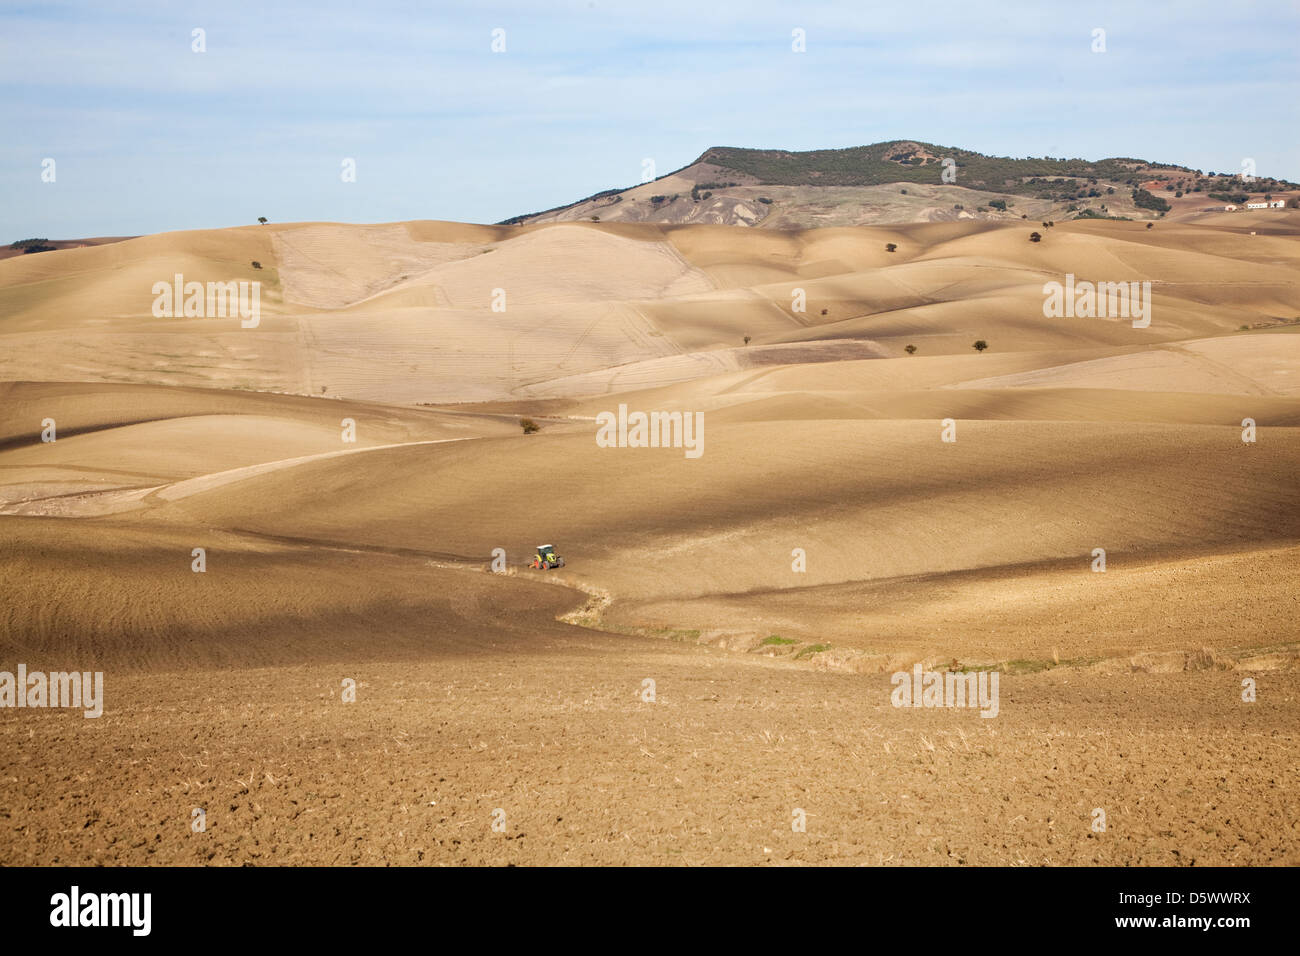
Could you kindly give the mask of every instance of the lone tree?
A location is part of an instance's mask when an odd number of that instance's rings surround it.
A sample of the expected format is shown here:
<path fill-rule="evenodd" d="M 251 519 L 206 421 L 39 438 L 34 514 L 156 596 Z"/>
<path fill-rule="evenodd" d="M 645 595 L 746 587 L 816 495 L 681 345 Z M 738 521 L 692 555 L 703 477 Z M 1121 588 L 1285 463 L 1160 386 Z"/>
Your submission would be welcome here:
<path fill-rule="evenodd" d="M 895 252 L 897 248 L 896 244 L 891 242 L 885 245 L 885 251 L 891 253 Z"/>
<path fill-rule="evenodd" d="M 1153 228 L 1153 223 L 1151 222 L 1147 222 L 1146 224 L 1146 228 L 1149 229 Z"/>
<path fill-rule="evenodd" d="M 521 418 L 519 422 L 524 434 L 531 434 L 540 430 L 540 426 L 535 421 L 530 418 Z"/>
<path fill-rule="evenodd" d="M 262 269 L 262 265 L 259 261 L 253 260 L 251 263 L 252 268 L 258 270 Z"/>
<path fill-rule="evenodd" d="M 982 353 L 982 352 L 988 348 L 988 343 L 984 340 L 976 340 L 973 344 L 973 348 Z"/>
<path fill-rule="evenodd" d="M 1029 237 L 1029 241 L 1037 243 L 1041 241 L 1042 237 L 1040 233 L 1034 230 Z"/>
<path fill-rule="evenodd" d="M 917 347 L 912 344 L 908 344 L 905 348 L 905 350 L 909 355 L 913 354 L 917 351 Z"/>
<path fill-rule="evenodd" d="M 258 217 L 258 222 L 261 224 L 267 224 L 268 220 L 266 217 Z"/>
<path fill-rule="evenodd" d="M 751 340 L 751 336 L 747 335 L 746 334 L 743 338 L 743 340 L 745 345 L 748 345 Z"/>

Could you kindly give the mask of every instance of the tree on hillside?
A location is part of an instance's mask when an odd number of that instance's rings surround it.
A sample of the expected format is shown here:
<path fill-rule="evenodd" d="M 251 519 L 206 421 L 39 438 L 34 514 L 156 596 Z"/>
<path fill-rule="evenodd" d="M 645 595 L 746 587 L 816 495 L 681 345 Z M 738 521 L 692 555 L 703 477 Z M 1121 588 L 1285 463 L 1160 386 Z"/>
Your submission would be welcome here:
<path fill-rule="evenodd" d="M 982 352 L 988 348 L 988 343 L 984 340 L 981 339 L 974 342 L 972 347 L 978 352 Z"/>
<path fill-rule="evenodd" d="M 1042 238 L 1041 234 L 1036 231 L 1031 233 L 1029 237 L 1029 241 L 1037 243 L 1041 241 Z"/>
<path fill-rule="evenodd" d="M 885 245 L 885 251 L 892 253 L 897 250 L 897 245 L 891 242 Z"/>
<path fill-rule="evenodd" d="M 908 344 L 905 348 L 905 351 L 910 355 L 914 354 L 917 350 L 916 346 L 912 344 Z"/>
<path fill-rule="evenodd" d="M 1139 187 L 1135 187 L 1132 193 L 1132 199 L 1135 205 L 1140 208 L 1145 208 L 1160 212 L 1167 212 L 1172 208 L 1165 199 L 1159 198 Z"/>
<path fill-rule="evenodd" d="M 261 224 L 267 224 L 268 220 L 266 217 L 258 217 L 258 222 Z"/>

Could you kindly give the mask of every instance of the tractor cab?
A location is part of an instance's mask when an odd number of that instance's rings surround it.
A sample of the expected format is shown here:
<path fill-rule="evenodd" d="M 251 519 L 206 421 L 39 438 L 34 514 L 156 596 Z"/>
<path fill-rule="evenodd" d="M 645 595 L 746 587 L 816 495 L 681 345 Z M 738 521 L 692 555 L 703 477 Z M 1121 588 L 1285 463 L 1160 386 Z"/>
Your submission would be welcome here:
<path fill-rule="evenodd" d="M 537 545 L 535 558 L 529 567 L 545 570 L 564 566 L 564 558 L 557 553 L 554 544 Z"/>

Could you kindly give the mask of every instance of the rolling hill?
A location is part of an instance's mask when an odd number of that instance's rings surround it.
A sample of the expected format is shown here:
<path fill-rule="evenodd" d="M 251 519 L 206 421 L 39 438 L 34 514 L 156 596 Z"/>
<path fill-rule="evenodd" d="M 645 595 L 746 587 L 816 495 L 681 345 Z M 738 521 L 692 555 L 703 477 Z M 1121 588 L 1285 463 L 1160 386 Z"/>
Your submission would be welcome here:
<path fill-rule="evenodd" d="M 1295 864 L 1300 842 L 1284 799 L 1296 786 L 1300 505 L 1300 210 L 1274 209 L 1142 222 L 971 219 L 785 229 L 649 222 L 286 224 L 169 233 L 0 260 L 0 657 L 44 668 L 103 669 L 109 683 L 103 719 L 24 709 L 0 711 L 0 772 L 14 824 L 0 844 L 2 863 L 679 862 L 801 862 Z M 1003 687 L 996 721 L 967 708 L 892 707 L 890 673 L 918 665 L 951 673 L 999 672 Z M 1150 284 L 1151 321 L 1046 315 L 1043 286 L 1066 279 Z M 597 418 L 618 407 L 702 416 L 701 452 L 599 445 Z M 155 285 L 177 275 L 198 283 L 260 283 L 260 316 L 155 314 Z M 537 541 L 556 541 L 567 562 L 558 572 L 525 569 Z M 807 808 L 817 841 L 791 843 L 790 807 Z M 1088 830 L 1092 807 L 1114 808 L 1105 841 Z M 762 186 L 729 189 L 891 190 L 891 185 Z M 209 831 L 195 840 L 190 814 L 207 806 Z M 1258 682 L 1259 702 L 1243 704 L 1244 679 Z"/>

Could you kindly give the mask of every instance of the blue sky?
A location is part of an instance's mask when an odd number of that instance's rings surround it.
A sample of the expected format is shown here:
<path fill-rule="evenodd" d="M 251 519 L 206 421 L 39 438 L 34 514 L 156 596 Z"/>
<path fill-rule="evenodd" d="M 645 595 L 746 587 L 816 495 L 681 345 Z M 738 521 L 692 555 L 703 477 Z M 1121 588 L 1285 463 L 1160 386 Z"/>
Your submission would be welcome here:
<path fill-rule="evenodd" d="M 455 3 L 314 2 L 0 2 L 0 240 L 134 234 L 271 221 L 323 220 L 357 222 L 429 219 L 493 222 L 638 182 L 645 157 L 663 175 L 715 145 L 800 149 L 846 147 L 902 137 L 1010 156 L 1135 156 L 1216 171 L 1239 171 L 1244 157 L 1254 158 L 1259 173 L 1300 181 L 1300 8 L 1294 1 L 1221 3 L 891 2 L 774 3 L 769 0 L 637 3 L 596 0 Z M 343 159 L 356 160 L 356 183 L 341 182 Z M 1106 53 L 1092 53 L 1094 27 L 1106 30 Z M 790 50 L 795 27 L 806 31 L 806 53 Z M 206 53 L 192 52 L 193 29 L 206 31 Z M 490 50 L 494 28 L 505 29 L 505 53 Z M 40 179 L 45 158 L 55 159 L 55 183 Z"/>

